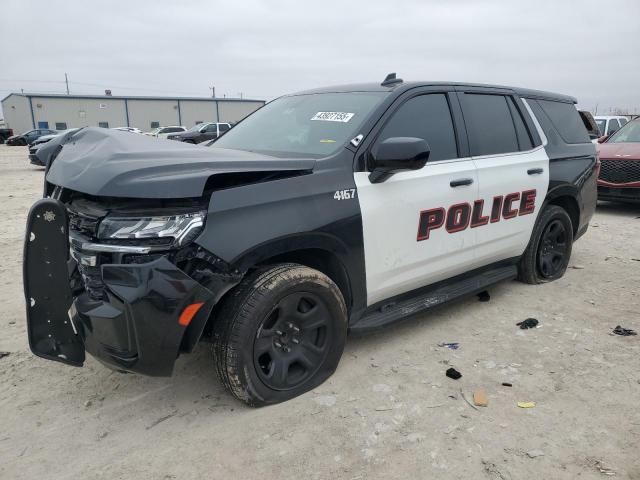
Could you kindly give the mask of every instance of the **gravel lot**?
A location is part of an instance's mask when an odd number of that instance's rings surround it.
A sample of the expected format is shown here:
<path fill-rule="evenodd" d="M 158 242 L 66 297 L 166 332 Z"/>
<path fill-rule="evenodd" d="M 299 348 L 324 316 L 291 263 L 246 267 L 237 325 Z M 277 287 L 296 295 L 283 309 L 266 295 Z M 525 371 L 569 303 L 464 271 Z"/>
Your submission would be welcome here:
<path fill-rule="evenodd" d="M 28 164 L 26 147 L 0 147 L 0 199 L 4 218 L 0 224 L 0 305 L 5 306 L 0 321 L 0 350 L 12 352 L 0 360 L 0 478 L 7 479 L 148 479 L 269 479 L 478 478 L 503 479 L 542 478 L 593 479 L 606 477 L 640 479 L 640 337 L 622 337 L 609 334 L 617 324 L 640 330 L 640 207 L 601 204 L 587 234 L 574 247 L 571 266 L 564 278 L 552 284 L 532 286 L 511 282 L 491 288 L 491 301 L 483 303 L 471 298 L 414 319 L 370 337 L 351 338 L 337 373 L 321 387 L 285 404 L 256 410 L 245 407 L 226 394 L 214 376 L 209 348 L 203 343 L 194 355 L 180 357 L 173 378 L 157 379 L 111 372 L 89 357 L 84 368 L 74 368 L 36 358 L 28 349 L 22 288 L 22 246 L 25 220 L 29 207 L 41 195 L 43 170 Z M 467 403 L 476 388 L 487 391 L 489 407 L 474 409 Z M 520 331 L 514 324 L 528 317 L 538 318 L 540 328 Z M 445 377 L 444 372 L 452 365 L 464 374 L 458 382 Z M 461 343 L 457 351 L 436 346 L 440 341 Z M 518 401 L 535 401 L 535 409 L 517 408 Z"/>

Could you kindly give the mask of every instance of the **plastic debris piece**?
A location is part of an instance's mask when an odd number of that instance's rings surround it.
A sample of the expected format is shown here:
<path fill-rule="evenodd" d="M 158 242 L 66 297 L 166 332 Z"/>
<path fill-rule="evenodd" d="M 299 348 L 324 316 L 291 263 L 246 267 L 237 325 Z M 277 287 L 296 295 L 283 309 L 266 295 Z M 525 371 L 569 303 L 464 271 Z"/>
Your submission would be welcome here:
<path fill-rule="evenodd" d="M 436 344 L 440 347 L 445 347 L 453 350 L 457 350 L 459 347 L 459 343 L 457 342 L 443 342 Z"/>
<path fill-rule="evenodd" d="M 455 380 L 456 380 L 462 377 L 462 374 L 455 369 L 453 368 L 449 368 L 446 372 L 446 376 Z"/>
<path fill-rule="evenodd" d="M 488 406 L 488 399 L 486 393 L 482 390 L 476 390 L 473 394 L 473 400 L 475 405 L 478 406 L 484 407 Z"/>
<path fill-rule="evenodd" d="M 516 325 L 520 327 L 520 329 L 528 329 L 536 327 L 539 323 L 537 319 L 533 318 L 528 318 L 523 321 L 516 324 Z"/>
<path fill-rule="evenodd" d="M 478 300 L 481 302 L 486 302 L 490 301 L 490 297 L 491 299 L 489 292 L 485 290 L 477 294 Z"/>
<path fill-rule="evenodd" d="M 613 333 L 617 335 L 624 336 L 632 336 L 637 335 L 637 332 L 631 329 L 627 329 L 622 327 L 619 325 L 613 329 Z"/>
<path fill-rule="evenodd" d="M 0 351 L 0 358 L 2 358 L 10 355 L 10 352 L 2 351 Z"/>
<path fill-rule="evenodd" d="M 512 383 L 507 382 L 504 382 L 503 381 L 502 386 L 511 387 L 513 386 Z"/>
<path fill-rule="evenodd" d="M 531 450 L 526 452 L 526 455 L 530 458 L 534 458 L 542 456 L 544 456 L 544 452 L 541 450 L 537 449 L 535 450 Z"/>
<path fill-rule="evenodd" d="M 534 408 L 536 404 L 534 403 L 536 402 L 517 402 L 517 406 L 520 408 Z"/>
<path fill-rule="evenodd" d="M 478 411 L 478 408 L 471 403 L 466 397 L 461 387 L 460 392 L 461 396 L 466 403 L 472 408 L 477 411 Z"/>

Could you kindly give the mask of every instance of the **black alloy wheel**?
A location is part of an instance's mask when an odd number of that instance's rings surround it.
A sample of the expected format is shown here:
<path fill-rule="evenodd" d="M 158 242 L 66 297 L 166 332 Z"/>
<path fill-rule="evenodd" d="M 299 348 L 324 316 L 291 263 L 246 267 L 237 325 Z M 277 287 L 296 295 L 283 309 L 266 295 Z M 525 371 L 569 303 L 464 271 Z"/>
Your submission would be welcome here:
<path fill-rule="evenodd" d="M 321 298 L 311 292 L 296 292 L 283 297 L 262 322 L 258 330 L 254 344 L 254 363 L 260 379 L 265 385 L 275 390 L 288 390 L 296 387 L 303 383 L 317 371 L 324 361 L 332 334 L 329 309 Z"/>
<path fill-rule="evenodd" d="M 557 219 L 550 222 L 546 227 L 542 235 L 538 253 L 538 268 L 541 276 L 545 278 L 553 278 L 563 267 L 568 247 L 568 233 L 562 221 Z"/>

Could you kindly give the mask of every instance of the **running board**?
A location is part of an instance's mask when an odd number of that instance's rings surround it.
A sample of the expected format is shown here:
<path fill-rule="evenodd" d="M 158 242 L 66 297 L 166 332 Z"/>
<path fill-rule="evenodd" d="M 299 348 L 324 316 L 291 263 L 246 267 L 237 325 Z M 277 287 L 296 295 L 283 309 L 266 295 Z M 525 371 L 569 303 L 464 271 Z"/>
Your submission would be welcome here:
<path fill-rule="evenodd" d="M 352 333 L 363 333 L 380 328 L 417 313 L 430 309 L 459 298 L 483 292 L 489 286 L 502 281 L 515 279 L 517 275 L 517 267 L 513 265 L 492 269 L 434 289 L 411 298 L 384 305 L 378 309 L 365 315 L 356 323 L 349 328 Z"/>

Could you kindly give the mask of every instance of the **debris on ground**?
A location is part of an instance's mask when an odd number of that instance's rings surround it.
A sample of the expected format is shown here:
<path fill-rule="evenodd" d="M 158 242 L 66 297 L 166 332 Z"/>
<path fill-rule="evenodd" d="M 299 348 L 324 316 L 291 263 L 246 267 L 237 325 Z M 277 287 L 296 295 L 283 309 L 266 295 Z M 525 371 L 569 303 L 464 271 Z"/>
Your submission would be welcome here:
<path fill-rule="evenodd" d="M 576 264 L 577 265 L 572 265 L 568 268 L 580 270 L 586 268 L 582 265 Z"/>
<path fill-rule="evenodd" d="M 536 402 L 517 402 L 517 406 L 520 408 L 534 408 L 536 404 L 534 403 Z"/>
<path fill-rule="evenodd" d="M 462 374 L 455 369 L 453 368 L 449 368 L 446 372 L 446 376 L 455 380 L 456 380 L 462 377 Z"/>
<path fill-rule="evenodd" d="M 512 383 L 507 382 L 503 382 L 502 385 L 503 386 L 507 387 L 511 387 L 513 386 Z"/>
<path fill-rule="evenodd" d="M 475 405 L 478 406 L 487 407 L 488 405 L 488 399 L 486 393 L 482 390 L 476 390 L 473 394 L 473 400 Z"/>
<path fill-rule="evenodd" d="M 537 457 L 544 456 L 544 452 L 541 450 L 537 449 L 535 450 L 527 451 L 526 454 L 529 458 L 535 458 Z"/>
<path fill-rule="evenodd" d="M 443 347 L 448 348 L 453 350 L 457 350 L 459 347 L 459 343 L 457 342 L 442 342 L 437 344 L 439 347 Z"/>
<path fill-rule="evenodd" d="M 486 302 L 490 301 L 490 295 L 488 291 L 483 291 L 477 294 L 477 296 L 479 301 L 482 302 Z"/>
<path fill-rule="evenodd" d="M 516 324 L 516 325 L 520 327 L 520 329 L 528 329 L 536 327 L 539 323 L 537 319 L 533 318 L 528 318 L 523 321 Z"/>
<path fill-rule="evenodd" d="M 469 406 L 475 410 L 478 410 L 478 408 L 471 403 L 466 397 L 462 389 L 460 389 L 460 392 L 461 396 L 463 399 Z"/>
<path fill-rule="evenodd" d="M 10 352 L 4 351 L 0 351 L 0 358 L 3 358 L 10 355 Z"/>
<path fill-rule="evenodd" d="M 601 473 L 608 476 L 614 476 L 617 474 L 612 469 L 604 465 L 600 460 L 596 460 L 594 464 L 594 465 L 599 471 Z"/>
<path fill-rule="evenodd" d="M 637 332 L 631 329 L 624 328 L 619 325 L 613 329 L 613 333 L 617 335 L 624 336 L 632 336 L 637 335 Z"/>

